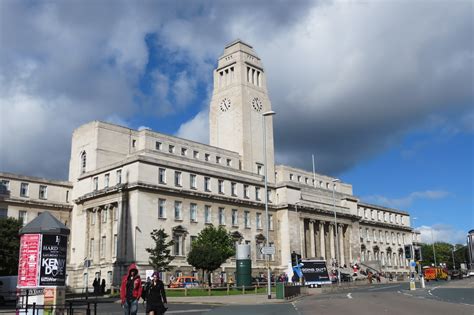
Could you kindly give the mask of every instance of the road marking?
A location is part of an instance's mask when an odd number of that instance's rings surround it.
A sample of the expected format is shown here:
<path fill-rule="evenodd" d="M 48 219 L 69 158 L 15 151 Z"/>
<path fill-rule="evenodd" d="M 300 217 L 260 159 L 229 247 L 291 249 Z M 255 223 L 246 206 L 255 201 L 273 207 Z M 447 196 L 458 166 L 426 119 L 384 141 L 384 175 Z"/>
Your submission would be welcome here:
<path fill-rule="evenodd" d="M 433 296 L 433 293 L 432 295 L 431 290 L 428 290 L 428 294 L 432 296 Z"/>
<path fill-rule="evenodd" d="M 401 294 L 402 292 L 401 291 L 397 291 L 397 293 Z"/>
<path fill-rule="evenodd" d="M 211 309 L 194 309 L 192 310 L 181 310 L 171 311 L 167 311 L 167 314 L 176 314 L 185 313 L 202 312 L 207 312 L 213 310 Z"/>
<path fill-rule="evenodd" d="M 370 289 L 368 290 L 371 291 L 382 290 L 394 288 L 394 286 L 386 286 L 382 287 L 378 287 Z"/>
<path fill-rule="evenodd" d="M 351 293 L 348 293 L 347 296 L 349 299 L 352 299 Z"/>

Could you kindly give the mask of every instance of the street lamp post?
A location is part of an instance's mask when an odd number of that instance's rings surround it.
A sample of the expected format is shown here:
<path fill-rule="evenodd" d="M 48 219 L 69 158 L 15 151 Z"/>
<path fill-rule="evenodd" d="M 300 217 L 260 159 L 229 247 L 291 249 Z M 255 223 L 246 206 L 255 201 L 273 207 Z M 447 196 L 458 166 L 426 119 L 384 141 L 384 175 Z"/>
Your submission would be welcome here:
<path fill-rule="evenodd" d="M 455 264 L 455 260 L 454 255 L 456 245 L 455 244 L 453 245 L 452 254 L 453 266 L 453 270 L 456 270 Z"/>
<path fill-rule="evenodd" d="M 341 283 L 340 274 L 340 267 L 341 261 L 340 263 L 339 243 L 338 235 L 337 218 L 336 214 L 335 195 L 335 188 L 336 182 L 340 182 L 340 180 L 338 179 L 333 179 L 332 182 L 333 185 L 332 190 L 333 203 L 334 221 L 335 226 L 336 248 L 336 257 L 337 267 L 338 285 L 342 284 Z"/>
<path fill-rule="evenodd" d="M 263 163 L 264 171 L 265 204 L 266 226 L 266 247 L 269 247 L 269 225 L 268 204 L 268 195 L 267 172 L 267 165 L 266 142 L 266 116 L 272 116 L 276 114 L 274 111 L 268 111 L 262 114 L 263 136 L 263 147 L 264 159 Z M 267 266 L 267 293 L 268 299 L 271 299 L 271 285 L 270 262 L 270 255 L 266 253 L 265 258 Z"/>
<path fill-rule="evenodd" d="M 435 268 L 437 265 L 436 256 L 435 245 L 433 235 L 433 230 L 431 227 L 431 231 L 430 229 L 431 232 L 432 244 L 433 253 L 434 261 Z"/>
<path fill-rule="evenodd" d="M 135 234 L 134 251 L 134 258 L 136 264 L 137 262 L 137 231 L 141 233 L 141 231 L 139 227 L 137 226 L 135 226 Z"/>

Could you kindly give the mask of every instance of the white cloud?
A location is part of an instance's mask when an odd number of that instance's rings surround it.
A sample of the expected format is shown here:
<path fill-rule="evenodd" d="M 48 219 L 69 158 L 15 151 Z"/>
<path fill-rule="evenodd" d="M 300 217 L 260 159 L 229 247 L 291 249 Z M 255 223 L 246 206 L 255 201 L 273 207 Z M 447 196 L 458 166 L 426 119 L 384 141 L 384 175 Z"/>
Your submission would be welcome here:
<path fill-rule="evenodd" d="M 410 206 L 417 200 L 422 199 L 429 200 L 446 198 L 446 197 L 450 196 L 450 192 L 439 190 L 425 190 L 427 191 L 413 192 L 406 196 L 399 198 L 390 198 L 385 196 L 377 195 L 373 195 L 361 197 L 361 199 L 366 202 L 383 205 L 390 207 L 397 208 L 406 208 Z"/>
<path fill-rule="evenodd" d="M 193 118 L 187 122 L 181 125 L 179 129 L 176 134 L 176 136 L 187 139 L 202 143 L 209 143 L 209 122 L 208 113 L 207 109 L 200 112 Z"/>
<path fill-rule="evenodd" d="M 440 224 L 434 224 L 436 225 L 430 226 L 423 225 L 419 227 L 415 227 L 420 233 L 422 243 L 426 243 L 430 244 L 434 242 L 445 242 L 453 244 L 465 244 L 466 242 L 467 231 L 459 230 L 450 225 Z"/>

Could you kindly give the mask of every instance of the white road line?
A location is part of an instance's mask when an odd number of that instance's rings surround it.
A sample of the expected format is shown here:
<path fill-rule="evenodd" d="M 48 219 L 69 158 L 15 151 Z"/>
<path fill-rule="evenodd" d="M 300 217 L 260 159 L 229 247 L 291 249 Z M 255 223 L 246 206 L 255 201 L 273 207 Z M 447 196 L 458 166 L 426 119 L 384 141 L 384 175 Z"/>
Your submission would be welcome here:
<path fill-rule="evenodd" d="M 397 291 L 397 293 L 401 294 L 402 292 L 401 291 Z"/>
<path fill-rule="evenodd" d="M 370 289 L 367 289 L 370 291 L 374 291 L 381 290 L 390 289 L 394 287 L 392 286 L 386 286 L 382 287 L 378 287 Z"/>
<path fill-rule="evenodd" d="M 433 296 L 433 293 L 432 295 L 431 290 L 428 290 L 428 294 L 432 296 Z"/>
<path fill-rule="evenodd" d="M 185 313 L 202 312 L 206 312 L 211 310 L 213 309 L 192 309 L 190 310 L 184 310 L 168 311 L 165 313 L 170 314 L 178 314 Z"/>
<path fill-rule="evenodd" d="M 349 299 L 352 299 L 351 293 L 348 293 L 347 296 Z"/>

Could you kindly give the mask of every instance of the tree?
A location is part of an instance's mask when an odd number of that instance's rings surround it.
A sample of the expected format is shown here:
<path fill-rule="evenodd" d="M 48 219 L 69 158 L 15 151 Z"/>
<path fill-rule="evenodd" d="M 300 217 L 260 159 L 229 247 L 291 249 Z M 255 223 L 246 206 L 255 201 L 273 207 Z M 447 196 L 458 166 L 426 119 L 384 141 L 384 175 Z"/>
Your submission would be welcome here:
<path fill-rule="evenodd" d="M 19 252 L 20 244 L 20 237 L 18 234 L 19 230 L 23 227 L 22 221 L 14 218 L 0 218 L 0 256 L 2 259 L 0 266 L 0 276 L 11 275 L 17 275 L 18 273 Z"/>
<path fill-rule="evenodd" d="M 187 258 L 187 262 L 194 267 L 202 270 L 203 280 L 204 278 L 204 271 L 208 271 L 208 283 L 211 287 L 211 281 L 210 274 L 217 269 L 229 258 L 235 254 L 233 239 L 226 229 L 221 226 L 217 229 L 213 225 L 209 225 L 199 233 L 195 241 L 194 240 Z"/>
<path fill-rule="evenodd" d="M 163 229 L 154 229 L 150 234 L 155 244 L 154 248 L 146 248 L 146 251 L 150 254 L 149 261 L 150 265 L 157 271 L 167 271 L 171 270 L 169 265 L 174 258 L 170 253 L 171 252 L 170 247 L 174 245 L 174 240 L 167 241 L 168 236 Z"/>
<path fill-rule="evenodd" d="M 436 255 L 436 262 L 438 266 L 441 263 L 445 263 L 448 269 L 453 269 L 453 253 L 456 267 L 458 269 L 460 268 L 460 264 L 466 262 L 467 252 L 467 246 L 459 244 L 454 245 L 444 242 L 435 242 L 434 244 Z M 425 266 L 430 266 L 434 263 L 433 244 L 422 244 L 422 254 L 423 258 L 422 265 Z"/>

